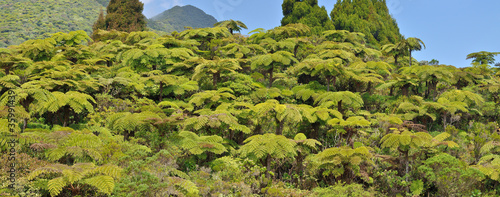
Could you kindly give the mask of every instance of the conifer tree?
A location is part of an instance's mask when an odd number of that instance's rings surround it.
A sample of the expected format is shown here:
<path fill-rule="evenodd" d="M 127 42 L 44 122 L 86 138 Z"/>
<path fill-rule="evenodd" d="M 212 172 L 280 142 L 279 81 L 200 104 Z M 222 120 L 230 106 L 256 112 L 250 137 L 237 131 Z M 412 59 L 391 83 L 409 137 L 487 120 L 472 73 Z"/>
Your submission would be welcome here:
<path fill-rule="evenodd" d="M 111 0 L 107 8 L 107 14 L 104 21 L 106 30 L 115 30 L 127 32 L 138 31 L 142 31 L 146 30 L 146 17 L 142 13 L 144 4 L 138 0 Z M 99 23 L 99 19 L 98 21 L 95 23 Z"/>
<path fill-rule="evenodd" d="M 387 7 L 385 0 L 363 0 L 345 1 L 337 0 L 333 10 L 330 15 L 336 30 L 347 30 L 353 32 L 360 32 L 366 35 L 367 42 L 377 47 L 384 44 L 395 43 L 401 39 L 401 35 L 397 24 L 394 18 L 392 18 Z"/>
<path fill-rule="evenodd" d="M 328 14 L 324 6 L 319 7 L 317 0 L 284 0 L 282 5 L 284 18 L 281 21 L 282 26 L 285 26 L 289 24 L 300 23 L 304 24 L 308 26 L 312 29 L 312 32 L 318 34 L 325 30 L 330 30 L 334 29 L 333 22 L 329 19 Z"/>
<path fill-rule="evenodd" d="M 101 8 L 100 13 L 97 20 L 94 24 L 92 28 L 92 31 L 95 32 L 99 29 L 105 30 L 106 28 L 107 30 L 106 26 L 104 13 L 102 9 Z M 94 33 L 93 34 L 94 36 Z"/>

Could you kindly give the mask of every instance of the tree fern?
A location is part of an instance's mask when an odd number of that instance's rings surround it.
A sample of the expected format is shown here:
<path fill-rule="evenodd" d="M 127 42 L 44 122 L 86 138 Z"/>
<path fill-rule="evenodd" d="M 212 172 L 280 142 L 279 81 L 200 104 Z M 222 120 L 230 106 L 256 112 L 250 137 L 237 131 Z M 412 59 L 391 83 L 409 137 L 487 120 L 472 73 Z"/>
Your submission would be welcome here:
<path fill-rule="evenodd" d="M 255 135 L 248 138 L 243 142 L 246 144 L 240 147 L 239 152 L 242 157 L 246 157 L 255 159 L 262 160 L 267 168 L 266 176 L 270 177 L 269 176 L 269 172 L 271 167 L 271 158 L 281 159 L 289 157 L 293 157 L 297 154 L 295 151 L 294 147 L 296 144 L 295 142 L 281 135 L 269 134 L 265 134 L 263 135 Z"/>
<path fill-rule="evenodd" d="M 327 108 L 333 105 L 337 105 L 337 110 L 342 113 L 345 114 L 346 111 L 345 106 L 350 107 L 354 109 L 362 107 L 364 104 L 363 99 L 357 94 L 353 93 L 349 91 L 343 91 L 341 92 L 328 92 L 321 95 L 317 97 L 314 103 L 316 105 L 327 107 Z"/>
<path fill-rule="evenodd" d="M 368 183 L 369 177 L 364 177 L 361 172 L 368 170 L 365 168 L 360 168 L 360 166 L 367 165 L 372 165 L 373 163 L 370 159 L 372 158 L 371 149 L 370 147 L 361 146 L 357 148 L 353 149 L 349 147 L 339 147 L 329 148 L 315 155 L 313 159 L 318 161 L 319 163 L 318 169 L 324 169 L 323 176 L 333 175 L 335 177 L 340 177 L 344 181 L 350 182 L 350 179 L 357 177 L 364 178 Z"/>
<path fill-rule="evenodd" d="M 151 131 L 155 129 L 151 122 L 147 121 L 149 119 L 158 119 L 162 118 L 157 114 L 152 112 L 145 111 L 147 112 L 136 113 L 132 113 L 128 112 L 118 113 L 108 117 L 106 121 L 108 122 L 107 127 L 119 133 L 124 135 L 124 139 L 128 141 L 131 136 L 135 136 L 138 133 L 143 133 L 149 131 Z"/>
<path fill-rule="evenodd" d="M 222 102 L 227 101 L 231 99 L 235 99 L 234 95 L 232 90 L 228 88 L 219 88 L 218 90 L 204 91 L 193 95 L 189 101 L 189 103 L 194 105 L 198 107 L 212 108 L 216 107 L 213 105 L 219 104 Z"/>
<path fill-rule="evenodd" d="M 227 150 L 222 144 L 223 139 L 219 136 L 215 135 L 209 136 L 199 136 L 192 132 L 186 131 L 180 131 L 179 136 L 183 137 L 182 141 L 181 142 L 181 146 L 182 148 L 187 150 L 192 154 L 198 155 L 203 153 L 207 151 L 212 152 L 216 154 L 221 154 L 227 151 Z"/>
<path fill-rule="evenodd" d="M 75 192 L 79 192 L 81 185 L 86 184 L 96 187 L 97 191 L 109 195 L 113 190 L 115 181 L 120 178 L 122 169 L 114 165 L 96 166 L 92 163 L 78 163 L 72 166 L 68 166 L 59 164 L 53 164 L 37 169 L 29 174 L 28 180 L 33 180 L 42 175 L 54 174 L 57 176 L 46 183 L 51 196 L 57 196 L 65 189 L 73 190 Z M 66 186 L 72 186 L 69 188 Z"/>

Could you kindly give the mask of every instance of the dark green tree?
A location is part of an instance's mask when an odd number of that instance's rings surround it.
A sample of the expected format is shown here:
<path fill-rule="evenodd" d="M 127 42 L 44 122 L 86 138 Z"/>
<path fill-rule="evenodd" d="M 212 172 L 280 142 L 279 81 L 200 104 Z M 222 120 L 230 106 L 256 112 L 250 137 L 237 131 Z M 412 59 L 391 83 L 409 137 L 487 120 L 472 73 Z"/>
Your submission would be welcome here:
<path fill-rule="evenodd" d="M 95 33 L 98 29 L 105 30 L 107 29 L 106 26 L 104 13 L 102 9 L 101 9 L 97 20 L 94 24 L 92 28 L 92 39 L 94 39 L 94 31 Z"/>
<path fill-rule="evenodd" d="M 308 26 L 312 29 L 312 32 L 318 34 L 325 30 L 333 30 L 334 28 L 332 21 L 329 19 L 328 14 L 324 6 L 319 7 L 317 0 L 284 0 L 282 5 L 284 18 L 281 21 L 282 27 L 289 24 L 300 23 L 304 24 Z"/>
<path fill-rule="evenodd" d="M 401 35 L 397 24 L 394 18 L 392 18 L 387 7 L 385 0 L 363 0 L 345 1 L 337 0 L 337 1 L 331 14 L 331 18 L 336 30 L 347 30 L 353 32 L 360 32 L 366 35 L 367 42 L 377 47 L 386 44 L 395 43 L 401 39 Z"/>
<path fill-rule="evenodd" d="M 111 0 L 107 8 L 107 14 L 105 18 L 105 26 L 107 30 L 115 30 L 128 32 L 137 31 L 142 31 L 146 30 L 146 17 L 142 13 L 144 4 L 138 0 Z"/>

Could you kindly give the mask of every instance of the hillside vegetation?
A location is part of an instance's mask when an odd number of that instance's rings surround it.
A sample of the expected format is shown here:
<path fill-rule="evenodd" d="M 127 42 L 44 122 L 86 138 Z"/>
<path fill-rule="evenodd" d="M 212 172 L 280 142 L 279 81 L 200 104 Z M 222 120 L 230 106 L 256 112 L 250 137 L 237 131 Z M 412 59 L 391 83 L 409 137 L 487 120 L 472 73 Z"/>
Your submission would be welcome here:
<path fill-rule="evenodd" d="M 33 39 L 50 37 L 50 34 L 60 32 L 68 32 L 72 31 L 83 30 L 90 34 L 92 30 L 92 25 L 96 20 L 99 14 L 101 8 L 105 10 L 104 6 L 108 1 L 84 0 L 73 1 L 75 0 L 3 0 L 0 6 L 0 47 L 6 47 L 10 45 L 17 45 L 29 39 Z"/>

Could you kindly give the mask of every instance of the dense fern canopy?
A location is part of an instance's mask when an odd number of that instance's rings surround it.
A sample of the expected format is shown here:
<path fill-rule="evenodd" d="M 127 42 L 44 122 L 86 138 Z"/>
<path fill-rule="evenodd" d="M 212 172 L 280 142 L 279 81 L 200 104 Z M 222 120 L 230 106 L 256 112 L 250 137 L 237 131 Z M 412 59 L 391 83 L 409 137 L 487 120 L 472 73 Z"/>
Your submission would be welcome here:
<path fill-rule="evenodd" d="M 496 187 L 500 176 L 500 96 L 500 76 L 497 69 L 485 64 L 462 68 L 446 65 L 420 63 L 410 55 L 420 42 L 413 46 L 398 46 L 395 22 L 377 38 L 362 29 L 319 29 L 303 24 L 292 23 L 266 31 L 258 28 L 248 37 L 231 32 L 243 27 L 243 23 L 229 20 L 213 28 L 190 29 L 165 35 L 156 32 L 138 31 L 97 30 L 92 41 L 85 31 L 59 32 L 42 39 L 31 40 L 0 50 L 0 178 L 5 184 L 0 185 L 0 196 L 315 196 L 343 194 L 351 196 L 459 196 L 498 195 Z M 385 1 L 368 0 L 338 1 L 339 7 L 351 8 L 363 19 L 381 19 L 387 17 Z M 290 13 L 316 7 L 317 1 L 286 1 Z M 357 25 L 366 24 L 351 14 L 334 10 L 333 14 Z M 11 174 L 12 156 L 16 161 L 15 174 Z M 370 30 L 378 25 L 388 25 L 370 23 Z M 377 44 L 387 44 L 379 50 Z"/>

